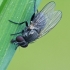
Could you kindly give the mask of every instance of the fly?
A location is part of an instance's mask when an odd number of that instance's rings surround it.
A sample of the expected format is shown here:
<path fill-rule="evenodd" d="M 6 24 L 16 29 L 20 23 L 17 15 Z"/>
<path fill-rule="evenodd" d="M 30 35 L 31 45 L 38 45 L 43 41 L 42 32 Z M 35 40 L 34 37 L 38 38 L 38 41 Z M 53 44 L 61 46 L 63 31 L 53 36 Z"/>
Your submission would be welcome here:
<path fill-rule="evenodd" d="M 21 24 L 25 23 L 26 25 L 25 30 L 24 28 L 21 32 L 13 34 L 10 35 L 15 35 L 20 34 L 22 35 L 19 35 L 15 38 L 17 39 L 12 39 L 11 41 L 12 45 L 13 43 L 24 48 L 28 46 L 28 44 L 43 36 L 47 34 L 51 29 L 55 27 L 60 20 L 62 16 L 62 12 L 60 11 L 54 11 L 55 6 L 55 2 L 52 1 L 45 5 L 43 9 L 42 9 L 39 13 L 37 9 L 37 14 L 35 10 L 36 10 L 36 0 L 34 0 L 34 13 L 31 18 L 30 23 L 30 24 L 29 26 L 27 21 L 26 21 L 19 23 L 14 22 L 10 20 L 9 21 L 15 24 L 23 25 Z"/>

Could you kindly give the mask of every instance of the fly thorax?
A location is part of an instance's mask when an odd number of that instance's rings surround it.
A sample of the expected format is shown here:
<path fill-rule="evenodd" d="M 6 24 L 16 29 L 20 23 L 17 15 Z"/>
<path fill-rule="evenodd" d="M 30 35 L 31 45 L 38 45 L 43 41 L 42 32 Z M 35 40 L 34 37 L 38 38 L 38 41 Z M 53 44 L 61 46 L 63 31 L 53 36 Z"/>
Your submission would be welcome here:
<path fill-rule="evenodd" d="M 41 32 L 41 25 L 40 27 L 36 25 L 38 23 L 34 23 L 32 20 L 31 23 L 31 24 L 29 28 L 34 30 L 39 33 Z M 35 25 L 34 26 L 34 24 L 35 24 Z"/>
<path fill-rule="evenodd" d="M 25 41 L 29 43 L 35 40 L 39 37 L 39 35 L 36 30 L 31 29 L 31 30 L 26 32 L 23 36 L 25 40 Z"/>
<path fill-rule="evenodd" d="M 32 21 L 29 22 L 32 24 L 34 24 L 34 22 Z"/>
<path fill-rule="evenodd" d="M 23 35 L 23 37 L 27 37 L 28 36 L 28 32 L 25 32 Z"/>
<path fill-rule="evenodd" d="M 33 30 L 32 29 L 29 33 L 29 35 L 34 34 L 35 31 Z"/>
<path fill-rule="evenodd" d="M 34 26 L 32 25 L 29 26 L 30 29 L 34 29 Z"/>

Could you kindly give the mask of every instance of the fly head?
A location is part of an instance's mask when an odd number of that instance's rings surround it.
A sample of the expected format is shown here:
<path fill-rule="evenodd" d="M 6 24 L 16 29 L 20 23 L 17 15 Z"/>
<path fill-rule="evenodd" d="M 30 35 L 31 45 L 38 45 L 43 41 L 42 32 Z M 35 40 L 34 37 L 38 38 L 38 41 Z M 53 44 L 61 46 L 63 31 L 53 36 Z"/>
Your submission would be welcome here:
<path fill-rule="evenodd" d="M 23 37 L 24 36 L 17 36 L 15 40 L 11 40 L 11 43 L 18 44 L 16 45 L 20 46 L 24 48 L 28 46 L 28 44 Z"/>

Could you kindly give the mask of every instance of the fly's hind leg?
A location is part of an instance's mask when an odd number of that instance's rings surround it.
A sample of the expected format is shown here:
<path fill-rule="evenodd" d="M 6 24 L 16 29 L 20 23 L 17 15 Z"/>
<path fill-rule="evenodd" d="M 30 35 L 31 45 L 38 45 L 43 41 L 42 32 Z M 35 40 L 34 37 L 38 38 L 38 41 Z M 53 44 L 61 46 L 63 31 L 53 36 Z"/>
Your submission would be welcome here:
<path fill-rule="evenodd" d="M 35 16 L 35 12 L 32 16 L 30 21 L 34 21 L 33 20 Z"/>
<path fill-rule="evenodd" d="M 30 21 L 32 21 L 34 18 L 36 14 L 37 12 L 38 14 L 38 9 L 36 13 L 36 0 L 34 0 L 34 14 L 32 16 Z"/>
<path fill-rule="evenodd" d="M 38 10 L 37 8 L 37 12 L 38 14 Z"/>
<path fill-rule="evenodd" d="M 34 14 L 32 16 L 30 21 L 32 21 L 34 19 L 36 10 L 36 0 L 34 0 Z"/>
<path fill-rule="evenodd" d="M 36 14 L 35 12 L 32 16 L 30 21 L 34 21 L 33 20 Z M 37 12 L 38 14 L 38 9 Z"/>

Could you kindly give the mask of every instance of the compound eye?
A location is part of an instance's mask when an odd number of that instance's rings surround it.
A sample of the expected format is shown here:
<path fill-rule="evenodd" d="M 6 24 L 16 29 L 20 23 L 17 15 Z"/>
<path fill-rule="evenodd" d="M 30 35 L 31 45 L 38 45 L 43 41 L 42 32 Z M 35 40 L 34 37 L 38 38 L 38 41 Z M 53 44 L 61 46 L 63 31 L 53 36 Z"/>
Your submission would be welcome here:
<path fill-rule="evenodd" d="M 22 36 L 17 36 L 16 39 L 17 42 L 21 42 L 25 40 L 24 39 Z"/>

